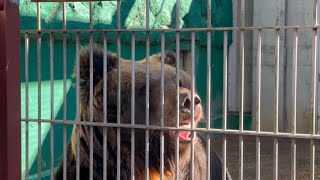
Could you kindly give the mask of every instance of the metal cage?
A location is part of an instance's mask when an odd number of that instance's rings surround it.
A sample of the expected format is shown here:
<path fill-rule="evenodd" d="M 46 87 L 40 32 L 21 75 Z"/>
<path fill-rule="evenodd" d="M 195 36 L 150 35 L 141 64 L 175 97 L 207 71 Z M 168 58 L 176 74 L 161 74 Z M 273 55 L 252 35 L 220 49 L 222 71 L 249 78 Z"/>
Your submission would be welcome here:
<path fill-rule="evenodd" d="M 21 122 L 25 124 L 25 149 L 24 179 L 30 179 L 29 169 L 30 137 L 30 123 L 36 124 L 38 130 L 36 142 L 38 143 L 37 156 L 37 175 L 33 178 L 42 179 L 42 168 L 43 160 L 41 147 L 44 124 L 50 125 L 50 167 L 48 172 L 53 180 L 55 169 L 55 147 L 55 133 L 56 125 L 62 127 L 63 149 L 64 179 L 66 179 L 67 165 L 67 146 L 68 140 L 67 125 L 75 125 L 77 130 L 82 126 L 89 126 L 90 132 L 90 179 L 93 179 L 93 127 L 117 127 L 117 176 L 120 180 L 121 169 L 120 165 L 121 153 L 120 132 L 122 128 L 131 128 L 132 151 L 131 156 L 131 178 L 135 177 L 134 167 L 135 129 L 145 129 L 146 136 L 145 171 L 147 179 L 149 179 L 149 130 L 161 130 L 161 149 L 160 176 L 163 180 L 164 172 L 164 132 L 169 130 L 184 131 L 191 131 L 194 139 L 194 132 L 206 133 L 205 143 L 207 156 L 206 163 L 209 168 L 212 140 L 210 134 L 221 134 L 221 152 L 223 179 L 225 179 L 228 164 L 227 141 L 229 135 L 235 137 L 238 142 L 236 170 L 231 171 L 231 175 L 240 179 L 244 179 L 245 163 L 245 137 L 253 137 L 255 144 L 255 179 L 264 179 L 264 175 L 261 171 L 262 138 L 270 138 L 273 146 L 272 175 L 273 179 L 279 179 L 279 143 L 281 138 L 286 142 L 290 141 L 290 177 L 286 178 L 297 179 L 297 139 L 308 140 L 310 148 L 309 161 L 309 179 L 318 179 L 320 173 L 316 167 L 316 144 L 318 147 L 320 136 L 318 131 L 319 77 L 318 39 L 318 0 L 313 0 L 313 20 L 312 24 L 302 25 L 285 25 L 278 23 L 268 26 L 246 26 L 247 1 L 243 0 L 234 1 L 239 11 L 238 24 L 233 27 L 213 27 L 212 20 L 212 0 L 202 1 L 207 4 L 206 15 L 207 27 L 182 28 L 180 18 L 180 8 L 183 2 L 176 0 L 175 27 L 171 28 L 152 28 L 150 24 L 150 0 L 145 1 L 145 28 L 135 29 L 123 29 L 121 23 L 121 0 L 116 1 L 116 28 L 109 28 L 95 29 L 93 21 L 93 1 L 88 1 L 89 9 L 89 29 L 67 29 L 67 2 L 76 2 L 74 1 L 36 0 L 32 1 L 37 5 L 37 29 L 24 29 L 20 31 L 24 46 L 24 59 L 20 62 L 25 63 L 24 68 L 25 76 L 24 97 L 25 105 L 24 109 L 25 115 Z M 160 33 L 160 53 L 164 54 L 165 49 L 166 33 L 175 33 L 175 48 L 177 59 L 180 59 L 181 46 L 180 39 L 182 34 L 190 36 L 191 65 L 192 89 L 192 97 L 194 97 L 196 78 L 196 65 L 199 60 L 195 55 L 197 33 L 204 33 L 207 40 L 206 59 L 200 59 L 206 62 L 206 122 L 205 127 L 189 128 L 179 128 L 179 122 L 177 121 L 176 127 L 165 127 L 163 110 L 164 98 L 164 82 L 163 59 L 161 59 L 161 95 L 162 112 L 160 126 L 150 125 L 149 112 L 149 92 L 150 88 L 149 79 L 150 68 L 149 61 L 151 50 L 150 44 L 153 39 L 150 34 Z M 121 95 L 121 69 L 120 62 L 118 62 L 117 123 L 108 123 L 105 117 L 102 123 L 93 121 L 93 52 L 94 36 L 98 34 L 104 50 L 104 62 L 103 71 L 106 72 L 107 64 L 106 51 L 109 47 L 108 38 L 115 38 L 117 54 L 118 58 L 122 56 L 121 35 L 124 33 L 129 34 L 131 46 L 132 93 L 135 89 L 135 78 L 134 74 L 136 54 L 136 33 L 145 33 L 146 81 L 146 114 L 145 125 L 135 124 L 134 115 L 134 108 L 135 97 L 131 96 L 132 105 L 131 124 L 122 124 L 120 119 Z M 310 131 L 306 133 L 297 133 L 297 86 L 304 86 L 298 83 L 299 73 L 298 68 L 299 38 L 299 32 L 305 30 L 311 32 L 312 49 L 310 74 L 311 108 Z M 267 104 L 275 115 L 268 121 L 273 123 L 273 130 L 262 130 L 261 121 L 261 114 L 263 102 L 261 98 L 262 85 L 262 51 L 267 47 L 263 45 L 263 32 L 272 32 L 274 36 L 274 80 L 274 104 Z M 212 98 L 211 89 L 214 84 L 211 77 L 212 71 L 211 57 L 216 55 L 211 53 L 211 37 L 216 32 L 222 32 L 223 36 L 223 77 L 222 81 L 223 85 L 222 104 L 222 128 L 212 128 Z M 79 55 L 81 43 L 81 34 L 88 34 L 88 39 L 90 50 L 90 122 L 80 121 L 80 100 Z M 291 70 L 290 95 L 290 107 L 285 107 L 287 114 L 292 114 L 287 119 L 287 130 L 279 130 L 279 116 L 281 85 L 281 65 L 283 46 L 280 39 L 284 37 L 292 37 L 291 66 L 286 67 Z M 75 120 L 68 119 L 67 89 L 69 86 L 67 68 L 68 62 L 67 41 L 70 37 L 74 45 L 76 70 Z M 54 79 L 55 65 L 55 34 L 62 38 L 56 41 L 62 41 L 62 97 L 63 106 L 61 119 L 57 119 L 55 115 L 55 83 Z M 255 84 L 252 89 L 254 96 L 252 104 L 253 124 L 251 129 L 247 130 L 244 125 L 246 110 L 246 92 L 247 85 L 245 80 L 246 66 L 246 53 L 255 55 L 253 59 L 255 71 L 253 76 Z M 41 5 L 48 2 L 58 2 L 57 6 L 62 7 L 62 29 L 42 29 Z M 33 118 L 29 117 L 30 105 L 29 88 L 30 62 L 35 60 L 28 57 L 34 53 L 37 58 L 36 64 L 37 74 L 32 76 L 37 77 L 37 117 Z M 47 99 L 43 94 L 41 75 L 44 59 L 42 46 L 48 46 L 50 56 L 48 57 L 50 69 L 49 81 Z M 239 129 L 228 129 L 228 115 L 233 98 L 237 98 L 236 103 L 238 107 L 237 112 L 239 116 Z M 230 61 L 230 40 L 237 33 L 239 58 L 236 65 Z M 247 32 L 251 32 L 254 38 L 252 45 L 254 50 L 247 52 L 245 45 Z M 50 101 L 50 117 L 44 118 L 42 114 L 42 107 L 43 101 Z M 107 116 L 108 109 L 106 108 L 107 90 L 106 73 L 104 73 L 104 102 L 103 117 Z M 288 1 L 275 0 L 276 19 L 281 19 L 281 4 Z M 194 168 L 194 152 L 196 148 L 191 140 L 191 165 L 190 170 L 193 180 Z M 79 146 L 77 146 L 77 179 L 80 179 Z M 238 77 L 238 86 L 231 84 L 229 77 L 230 73 Z M 177 135 L 177 139 L 175 155 L 177 164 L 179 164 L 179 141 Z M 104 164 L 103 173 L 105 179 L 107 176 L 106 162 L 107 154 L 103 153 Z M 176 74 L 177 92 L 176 101 L 179 102 L 179 73 Z M 102 148 L 105 152 L 107 148 L 107 136 L 105 130 L 103 134 L 104 143 Z M 37 44 L 34 48 L 29 47 L 31 40 Z M 210 171 L 207 170 L 206 178 L 210 180 Z M 179 70 L 181 62 L 177 61 L 176 66 Z M 179 118 L 179 105 L 177 105 L 177 117 Z M 78 140 L 80 133 L 76 130 Z M 180 169 L 176 165 L 176 173 Z M 192 117 L 195 112 L 192 107 Z M 178 173 L 175 179 L 179 179 Z M 292 33 L 282 34 L 289 31 Z M 44 45 L 43 41 L 49 43 Z M 194 107 L 194 100 L 191 105 Z"/>

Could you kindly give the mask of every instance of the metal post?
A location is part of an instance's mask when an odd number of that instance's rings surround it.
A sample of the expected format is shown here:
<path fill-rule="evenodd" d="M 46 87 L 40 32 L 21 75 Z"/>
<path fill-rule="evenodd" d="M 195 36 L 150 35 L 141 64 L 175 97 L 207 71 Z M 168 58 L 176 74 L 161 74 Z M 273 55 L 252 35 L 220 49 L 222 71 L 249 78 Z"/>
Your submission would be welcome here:
<path fill-rule="evenodd" d="M 20 36 L 20 28 L 19 9 L 18 5 L 14 6 L 8 2 L 10 0 L 0 0 L 0 88 L 0 95 L 1 99 L 0 104 L 0 140 L 1 144 L 0 149 L 0 177 L 4 180 L 21 179 L 21 132 L 20 134 L 21 124 L 20 89 Z"/>

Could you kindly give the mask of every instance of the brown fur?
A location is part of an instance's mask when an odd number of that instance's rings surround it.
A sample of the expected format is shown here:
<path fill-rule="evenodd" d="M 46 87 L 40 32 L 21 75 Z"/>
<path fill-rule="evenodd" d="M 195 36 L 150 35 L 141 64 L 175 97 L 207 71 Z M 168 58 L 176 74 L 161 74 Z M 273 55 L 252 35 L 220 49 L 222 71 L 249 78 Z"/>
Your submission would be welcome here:
<path fill-rule="evenodd" d="M 107 144 L 107 179 L 116 179 L 117 165 L 117 128 L 107 127 L 93 127 L 93 173 L 94 179 L 102 179 L 103 175 L 103 134 L 106 130 Z M 179 172 L 175 171 L 175 139 L 171 137 L 168 131 L 164 131 L 164 179 L 174 179 L 177 172 L 179 175 L 180 179 L 190 179 L 190 161 L 191 155 L 190 142 L 180 142 L 179 151 Z M 67 165 L 67 179 L 75 179 L 76 175 L 76 156 L 78 143 L 80 147 L 80 175 L 81 179 L 88 179 L 89 175 L 89 165 L 90 159 L 89 154 L 90 134 L 90 130 L 89 126 L 81 126 L 79 132 L 80 138 L 80 142 L 77 142 L 75 128 L 68 148 Z M 164 69 L 164 126 L 175 127 L 176 123 L 176 82 L 175 53 L 166 53 L 164 58 L 165 62 Z M 160 126 L 161 108 L 160 90 L 161 74 L 160 54 L 150 56 L 150 88 L 149 115 L 150 125 Z M 93 83 L 94 87 L 93 102 L 93 122 L 103 122 L 103 51 L 95 46 L 93 53 Z M 118 60 L 115 54 L 107 53 L 107 123 L 117 123 L 117 82 Z M 146 60 L 142 60 L 135 63 L 135 124 L 145 125 L 146 89 Z M 90 63 L 90 52 L 88 48 L 82 51 L 80 57 L 81 97 L 80 121 L 90 121 L 89 104 L 89 94 L 90 80 L 89 75 Z M 121 123 L 127 124 L 131 124 L 131 62 L 120 59 L 121 73 Z M 149 129 L 149 155 L 150 179 L 160 179 L 160 131 Z M 121 142 L 121 179 L 126 180 L 131 178 L 131 129 L 120 128 Z M 135 129 L 135 170 L 136 180 L 145 179 L 145 129 Z M 194 141 L 195 152 L 194 153 L 194 176 L 196 180 L 201 180 L 206 178 L 206 152 L 202 141 L 197 135 Z M 211 179 L 221 179 L 222 169 L 220 158 L 212 151 L 211 160 Z M 183 71 L 179 71 L 180 77 L 180 101 L 186 93 L 190 93 L 191 85 L 191 78 Z M 202 108 L 200 103 L 196 112 L 195 110 L 195 124 L 201 119 L 202 113 Z M 63 171 L 63 165 L 62 162 L 56 175 L 56 179 L 62 179 Z M 180 111 L 180 123 L 185 119 L 190 118 L 190 114 Z M 231 179 L 228 173 L 226 179 Z"/>

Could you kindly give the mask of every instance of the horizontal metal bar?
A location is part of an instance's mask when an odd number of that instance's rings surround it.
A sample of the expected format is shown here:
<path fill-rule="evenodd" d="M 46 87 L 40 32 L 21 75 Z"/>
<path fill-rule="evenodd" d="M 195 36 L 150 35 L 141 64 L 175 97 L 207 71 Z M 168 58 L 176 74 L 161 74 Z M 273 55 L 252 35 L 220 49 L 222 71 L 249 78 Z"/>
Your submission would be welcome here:
<path fill-rule="evenodd" d="M 134 124 L 136 125 L 126 124 L 109 123 L 95 122 L 76 121 L 70 120 L 65 121 L 61 120 L 40 119 L 22 119 L 22 121 L 27 122 L 38 122 L 45 123 L 62 124 L 75 125 L 96 126 L 100 127 L 121 128 L 125 128 L 144 129 L 163 130 L 184 131 L 198 132 L 215 133 L 219 133 L 233 135 L 255 136 L 274 137 L 282 138 L 303 139 L 314 139 L 318 140 L 320 139 L 320 135 L 315 135 L 296 133 L 297 134 L 287 133 L 277 133 L 271 132 L 261 131 L 258 133 L 255 131 L 249 131 L 245 130 L 241 131 L 237 130 L 233 130 L 227 129 L 227 130 L 212 128 L 208 130 L 209 129 L 203 128 L 196 128 L 192 129 L 188 128 L 166 127 L 157 126 L 153 125 L 145 126 L 147 125 L 142 125 Z"/>
<path fill-rule="evenodd" d="M 222 27 L 202 28 L 184 28 L 178 29 L 176 28 L 168 29 L 119 29 L 71 29 L 65 30 L 61 29 L 57 30 L 52 29 L 40 30 L 31 29 L 27 30 L 21 30 L 20 33 L 51 33 L 49 32 L 58 33 L 64 33 L 68 32 L 72 33 L 79 32 L 186 32 L 199 31 L 197 32 L 206 31 L 232 31 L 236 30 L 240 31 L 249 30 L 259 30 L 257 29 L 264 30 L 270 30 L 291 29 L 319 29 L 320 25 L 296 25 L 292 26 L 269 26 L 249 27 Z"/>

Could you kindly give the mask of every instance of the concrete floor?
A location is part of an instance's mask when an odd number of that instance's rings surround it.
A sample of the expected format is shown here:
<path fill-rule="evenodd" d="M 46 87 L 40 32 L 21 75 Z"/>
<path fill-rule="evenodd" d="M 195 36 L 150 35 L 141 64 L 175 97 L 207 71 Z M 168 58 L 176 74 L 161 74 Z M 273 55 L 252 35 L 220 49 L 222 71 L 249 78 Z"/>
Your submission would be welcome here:
<path fill-rule="evenodd" d="M 305 180 L 310 179 L 310 141 L 298 139 L 296 142 L 297 153 L 296 164 L 296 180 Z M 256 141 L 255 137 L 244 137 L 244 175 L 243 179 L 247 180 L 256 179 Z M 261 138 L 261 180 L 268 180 L 273 179 L 273 138 Z M 239 179 L 239 136 L 227 136 L 227 166 L 233 179 Z M 279 139 L 279 174 L 278 179 L 283 180 L 290 179 L 290 151 L 291 139 Z M 315 144 L 316 149 L 315 170 L 315 179 L 320 179 L 320 141 L 316 141 Z M 221 158 L 222 142 L 222 137 L 215 137 L 211 140 L 213 148 L 219 155 Z"/>

